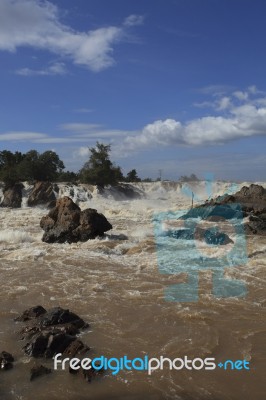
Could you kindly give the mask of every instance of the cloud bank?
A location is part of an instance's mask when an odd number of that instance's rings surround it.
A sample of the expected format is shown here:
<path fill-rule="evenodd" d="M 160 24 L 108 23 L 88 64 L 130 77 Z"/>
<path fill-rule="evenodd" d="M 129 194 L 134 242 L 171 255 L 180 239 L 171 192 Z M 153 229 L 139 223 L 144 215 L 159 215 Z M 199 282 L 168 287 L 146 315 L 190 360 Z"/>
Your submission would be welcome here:
<path fill-rule="evenodd" d="M 212 114 L 218 113 L 220 115 L 211 115 L 182 122 L 174 119 L 157 120 L 147 125 L 136 135 L 127 137 L 121 145 L 121 151 L 133 151 L 150 148 L 157 146 L 170 146 L 185 145 L 194 146 L 203 145 L 222 144 L 231 140 L 248 137 L 262 135 L 266 135 L 266 98 L 257 95 L 261 91 L 256 91 L 255 87 L 251 86 L 246 92 L 236 91 L 229 95 L 216 98 L 213 102 L 208 101 L 203 103 L 206 106 L 215 110 Z"/>
<path fill-rule="evenodd" d="M 0 133 L 0 141 L 16 140 L 44 144 L 80 144 L 80 156 L 87 154 L 83 146 L 93 146 L 97 140 L 112 144 L 113 154 L 117 157 L 123 157 L 136 152 L 158 148 L 179 146 L 183 145 L 192 146 L 220 145 L 230 141 L 249 137 L 266 135 L 266 97 L 253 86 L 245 92 L 236 91 L 221 97 L 217 97 L 211 102 L 207 101 L 212 110 L 209 115 L 183 122 L 173 119 L 157 120 L 145 126 L 140 130 L 108 129 L 99 124 L 74 122 L 62 124 L 57 128 L 58 134 L 51 135 L 37 132 L 10 132 Z"/>
<path fill-rule="evenodd" d="M 0 50 L 5 51 L 14 52 L 21 47 L 30 47 L 45 50 L 60 56 L 70 58 L 75 64 L 84 66 L 95 72 L 102 70 L 109 67 L 114 64 L 113 51 L 113 46 L 124 39 L 127 29 L 136 25 L 140 25 L 143 21 L 143 17 L 136 15 L 132 15 L 127 17 L 121 26 L 108 26 L 86 32 L 77 31 L 68 26 L 61 23 L 59 10 L 56 5 L 48 1 L 42 0 L 0 0 Z M 24 75 L 34 74 L 34 71 L 24 69 Z"/>

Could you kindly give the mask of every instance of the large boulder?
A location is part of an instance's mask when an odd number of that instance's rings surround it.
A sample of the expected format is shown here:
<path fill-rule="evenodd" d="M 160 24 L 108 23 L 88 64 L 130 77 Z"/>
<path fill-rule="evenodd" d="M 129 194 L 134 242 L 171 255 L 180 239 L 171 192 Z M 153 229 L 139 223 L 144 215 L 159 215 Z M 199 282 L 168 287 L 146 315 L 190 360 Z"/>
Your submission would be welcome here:
<path fill-rule="evenodd" d="M 18 183 L 13 186 L 5 189 L 3 193 L 4 195 L 4 197 L 0 205 L 2 207 L 20 208 L 21 207 L 22 197 L 22 190 L 24 186 L 20 183 Z"/>
<path fill-rule="evenodd" d="M 69 243 L 81 241 L 86 241 L 90 239 L 94 239 L 98 236 L 103 236 L 106 231 L 112 229 L 112 225 L 108 221 L 103 214 L 97 213 L 97 210 L 89 208 L 83 211 L 68 197 L 64 197 L 57 200 L 56 205 L 48 214 L 41 219 L 40 224 L 41 228 L 45 231 L 42 240 L 48 243 L 62 243 L 67 242 Z"/>
<path fill-rule="evenodd" d="M 44 182 L 38 181 L 40 182 L 36 182 L 32 190 L 29 195 L 28 202 L 28 206 L 35 206 L 40 205 L 49 206 L 47 207 L 55 206 L 56 198 L 54 191 L 53 185 L 49 182 Z"/>

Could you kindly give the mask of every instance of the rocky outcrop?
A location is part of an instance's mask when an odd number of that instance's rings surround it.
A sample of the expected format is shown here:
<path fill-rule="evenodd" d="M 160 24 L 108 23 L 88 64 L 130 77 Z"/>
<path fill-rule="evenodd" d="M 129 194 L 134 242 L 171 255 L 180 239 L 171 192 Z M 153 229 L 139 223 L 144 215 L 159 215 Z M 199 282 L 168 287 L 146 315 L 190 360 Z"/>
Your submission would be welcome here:
<path fill-rule="evenodd" d="M 4 195 L 4 197 L 0 205 L 2 207 L 20 208 L 21 207 L 22 199 L 22 193 L 23 185 L 24 184 L 18 183 L 13 186 L 5 189 L 3 193 Z"/>
<path fill-rule="evenodd" d="M 121 197 L 121 195 L 126 199 L 131 199 L 129 200 L 135 199 L 139 199 L 143 197 L 144 197 L 144 193 L 142 192 L 133 185 L 128 183 L 121 183 L 113 187 L 118 193 L 118 199 L 122 198 Z M 116 198 L 115 194 L 114 196 L 113 194 L 114 198 Z"/>
<path fill-rule="evenodd" d="M 54 207 L 56 202 L 56 197 L 54 191 L 53 185 L 49 182 L 35 182 L 34 186 L 29 195 L 27 204 L 31 207 L 32 206 L 37 206 L 42 205 L 47 207 L 50 208 Z"/>
<path fill-rule="evenodd" d="M 42 240 L 48 243 L 62 243 L 67 242 L 69 243 L 81 241 L 86 241 L 90 239 L 94 239 L 98 236 L 103 236 L 106 231 L 112 229 L 112 225 L 108 221 L 103 214 L 98 213 L 95 209 L 88 208 L 88 209 L 82 211 L 69 197 L 64 197 L 57 200 L 56 205 L 48 214 L 41 219 L 40 224 L 41 228 L 45 231 Z"/>
<path fill-rule="evenodd" d="M 204 206 L 211 206 L 219 204 L 220 205 L 228 205 L 237 204 L 241 205 L 241 208 L 244 216 L 259 215 L 266 212 L 266 190 L 260 185 L 255 184 L 251 184 L 249 187 L 245 186 L 243 187 L 237 192 L 233 195 L 220 196 L 215 199 L 213 199 L 208 202 L 206 202 Z"/>
<path fill-rule="evenodd" d="M 237 192 L 233 195 L 220 196 L 190 210 L 186 214 L 181 217 L 181 219 L 198 218 L 205 220 L 217 222 L 224 220 L 248 218 L 248 222 L 244 223 L 245 230 L 247 234 L 255 234 L 266 235 L 266 189 L 259 185 L 252 184 L 248 187 L 244 186 Z"/>

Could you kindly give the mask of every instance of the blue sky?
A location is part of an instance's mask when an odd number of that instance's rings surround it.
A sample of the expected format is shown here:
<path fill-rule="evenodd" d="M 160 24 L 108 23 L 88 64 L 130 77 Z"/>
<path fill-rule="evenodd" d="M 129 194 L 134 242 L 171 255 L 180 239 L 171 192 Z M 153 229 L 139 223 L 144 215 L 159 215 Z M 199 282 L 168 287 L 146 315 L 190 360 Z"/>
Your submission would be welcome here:
<path fill-rule="evenodd" d="M 266 148 L 266 84 L 265 80 L 266 62 L 265 40 L 266 36 L 266 2 L 262 0 L 116 0 L 0 0 L 0 148 L 25 152 L 33 148 L 40 151 L 55 150 L 64 161 L 67 169 L 77 171 L 88 158 L 88 147 L 94 146 L 97 141 L 112 144 L 112 160 L 121 165 L 124 173 L 135 167 L 140 176 L 157 178 L 159 169 L 163 169 L 163 178 L 176 179 L 181 175 L 195 173 L 201 176 L 210 171 L 219 179 L 245 180 L 265 180 Z"/>

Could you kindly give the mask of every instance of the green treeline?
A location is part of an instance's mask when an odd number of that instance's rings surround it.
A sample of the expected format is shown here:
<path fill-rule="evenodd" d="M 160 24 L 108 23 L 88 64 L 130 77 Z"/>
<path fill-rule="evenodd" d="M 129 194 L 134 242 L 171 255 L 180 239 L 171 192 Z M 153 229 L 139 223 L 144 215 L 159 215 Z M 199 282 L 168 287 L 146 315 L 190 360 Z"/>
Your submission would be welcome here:
<path fill-rule="evenodd" d="M 110 156 L 111 146 L 97 142 L 95 147 L 89 148 L 90 154 L 89 158 L 78 173 L 68 171 L 64 171 L 65 167 L 63 162 L 54 151 L 47 151 L 40 153 L 35 150 L 31 150 L 25 153 L 17 151 L 14 153 L 7 150 L 0 151 L 0 181 L 4 182 L 5 187 L 12 187 L 16 182 L 29 181 L 79 182 L 92 184 L 101 186 L 108 185 L 114 185 L 120 182 L 140 182 L 136 169 L 133 169 L 124 176 L 120 166 L 118 166 L 110 160 Z M 190 177 L 183 176 L 179 179 L 182 181 L 186 181 L 199 180 L 193 173 Z M 141 180 L 150 183 L 153 179 L 148 178 Z M 155 180 L 160 180 L 160 177 Z"/>
<path fill-rule="evenodd" d="M 78 173 L 68 171 L 64 171 L 65 167 L 63 162 L 54 151 L 47 151 L 40 153 L 35 150 L 31 150 L 25 153 L 17 151 L 13 152 L 6 150 L 0 151 L 0 181 L 4 182 L 5 187 L 12 187 L 16 182 L 27 181 L 41 181 L 74 182 L 88 183 L 102 186 L 110 184 L 114 185 L 121 181 L 128 182 L 136 182 L 141 181 L 135 169 L 131 170 L 125 177 L 120 167 L 115 165 L 110 159 L 110 153 L 111 149 L 110 145 L 105 145 L 97 142 L 96 146 L 89 149 L 90 153 L 89 159 Z"/>

